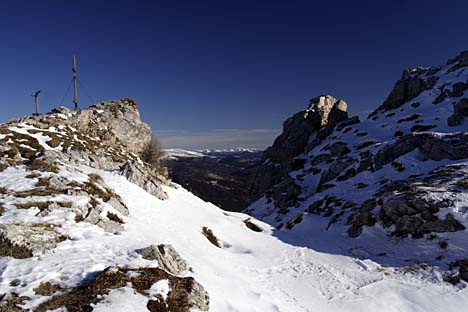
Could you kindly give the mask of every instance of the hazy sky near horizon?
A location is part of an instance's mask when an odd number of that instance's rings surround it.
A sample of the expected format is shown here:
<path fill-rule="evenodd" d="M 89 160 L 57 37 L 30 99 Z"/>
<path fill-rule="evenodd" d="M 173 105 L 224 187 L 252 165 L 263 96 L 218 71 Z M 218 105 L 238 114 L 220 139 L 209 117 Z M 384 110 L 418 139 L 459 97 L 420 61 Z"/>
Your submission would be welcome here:
<path fill-rule="evenodd" d="M 363 116 L 382 102 L 405 67 L 439 65 L 468 47 L 467 1 L 394 0 L 390 1 L 293 1 L 77 1 L 17 1 L 0 2 L 0 121 L 32 113 L 33 107 L 32 92 L 41 88 L 40 104 L 42 113 L 62 104 L 71 107 L 71 92 L 64 96 L 71 79 L 71 55 L 76 52 L 78 59 L 78 75 L 91 99 L 79 88 L 80 106 L 88 106 L 94 101 L 132 97 L 137 101 L 144 121 L 148 122 L 165 147 L 194 149 L 244 147 L 262 148 L 270 145 L 287 117 L 306 107 L 309 99 L 321 94 L 329 94 L 347 101 L 350 113 Z"/>

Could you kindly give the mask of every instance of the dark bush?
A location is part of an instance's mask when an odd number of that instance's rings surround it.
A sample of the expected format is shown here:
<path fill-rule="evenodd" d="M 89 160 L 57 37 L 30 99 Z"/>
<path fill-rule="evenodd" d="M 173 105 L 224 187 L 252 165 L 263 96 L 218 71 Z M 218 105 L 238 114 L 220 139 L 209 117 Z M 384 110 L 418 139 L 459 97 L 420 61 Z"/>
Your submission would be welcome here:
<path fill-rule="evenodd" d="M 166 163 L 165 165 L 164 158 L 165 154 L 158 139 L 154 137 L 152 139 L 143 152 L 141 156 L 142 160 L 149 165 L 155 169 L 158 174 L 167 177 L 168 173 L 167 172 Z"/>

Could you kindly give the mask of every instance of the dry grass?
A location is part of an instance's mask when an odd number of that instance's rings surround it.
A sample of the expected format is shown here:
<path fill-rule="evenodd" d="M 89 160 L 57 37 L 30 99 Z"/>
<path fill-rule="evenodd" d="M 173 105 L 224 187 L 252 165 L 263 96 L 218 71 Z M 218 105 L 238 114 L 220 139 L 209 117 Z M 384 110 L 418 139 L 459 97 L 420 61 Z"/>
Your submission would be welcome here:
<path fill-rule="evenodd" d="M 248 218 L 243 221 L 246 226 L 246 227 L 255 232 L 263 232 L 263 229 L 258 226 L 250 221 L 250 218 Z"/>
<path fill-rule="evenodd" d="M 165 312 L 189 312 L 191 307 L 189 300 L 189 294 L 193 287 L 195 281 L 190 277 L 176 277 L 159 268 L 145 268 L 133 269 L 111 268 L 99 273 L 93 278 L 87 282 L 81 285 L 71 289 L 60 295 L 55 296 L 47 301 L 40 304 L 35 310 L 35 312 L 44 312 L 61 308 L 65 308 L 70 312 L 92 311 L 94 305 L 103 300 L 110 290 L 124 287 L 129 284 L 138 292 L 147 297 L 147 291 L 158 281 L 168 279 L 172 288 L 164 304 L 158 305 L 148 302 L 148 307 L 149 311 Z M 152 308 L 165 306 L 163 310 L 155 310 Z M 130 272 L 138 273 L 129 277 Z M 157 301 L 162 300 L 162 298 L 158 298 Z M 153 297 L 151 301 L 155 301 Z"/>
<path fill-rule="evenodd" d="M 108 212 L 107 214 L 107 218 L 112 221 L 116 222 L 120 224 L 124 224 L 124 222 L 118 215 L 111 212 Z"/>
<path fill-rule="evenodd" d="M 18 198 L 26 198 L 34 196 L 51 196 L 63 194 L 66 194 L 66 190 L 62 190 L 51 188 L 34 188 L 36 189 L 32 189 L 23 191 L 19 191 L 14 193 L 14 196 Z"/>
<path fill-rule="evenodd" d="M 97 174 L 93 173 L 89 174 L 88 173 L 89 182 L 92 183 L 98 183 L 103 181 L 101 176 Z"/>
<path fill-rule="evenodd" d="M 34 159 L 34 160 L 27 164 L 29 170 L 33 171 L 34 170 L 42 171 L 43 172 L 47 172 L 58 173 L 60 169 L 56 163 L 50 163 L 40 159 Z"/>
<path fill-rule="evenodd" d="M 7 299 L 3 298 L 0 301 L 0 311 L 3 312 L 19 312 L 28 311 L 21 308 L 20 305 L 24 304 L 25 301 L 30 300 L 30 298 L 26 296 L 19 296 L 15 293 L 9 293 Z"/>
<path fill-rule="evenodd" d="M 82 215 L 80 214 L 76 214 L 74 220 L 76 223 L 80 223 L 80 222 L 84 221 L 84 219 Z"/>
<path fill-rule="evenodd" d="M 155 169 L 157 173 L 163 176 L 167 177 L 167 169 L 163 161 L 165 155 L 163 150 L 158 139 L 154 137 L 152 139 L 141 155 L 141 159 Z"/>
<path fill-rule="evenodd" d="M 33 290 L 35 294 L 43 296 L 48 296 L 62 289 L 61 288 L 59 285 L 52 284 L 49 282 L 43 282 L 35 288 Z"/>
<path fill-rule="evenodd" d="M 0 187 L 0 194 L 7 194 L 9 193 L 9 189 L 5 187 Z"/>
<path fill-rule="evenodd" d="M 12 257 L 18 259 L 24 259 L 29 258 L 33 256 L 32 251 L 28 249 L 25 247 L 14 244 L 2 234 L 0 234 L 0 257 Z"/>
<path fill-rule="evenodd" d="M 73 203 L 68 201 L 56 201 L 55 203 L 60 206 L 64 208 L 71 208 L 73 207 Z"/>
<path fill-rule="evenodd" d="M 31 179 L 37 178 L 41 176 L 41 174 L 37 173 L 30 173 L 32 174 L 28 174 L 26 177 L 26 178 Z"/>
<path fill-rule="evenodd" d="M 16 203 L 15 205 L 17 209 L 24 209 L 37 208 L 42 211 L 48 208 L 48 206 L 52 203 L 48 201 L 47 202 L 33 201 L 30 202 L 22 203 Z"/>
<path fill-rule="evenodd" d="M 202 230 L 202 234 L 214 245 L 219 248 L 221 248 L 219 241 L 212 231 L 212 230 L 205 226 Z"/>
<path fill-rule="evenodd" d="M 104 202 L 108 202 L 112 197 L 119 198 L 121 198 L 111 190 L 100 185 L 96 183 L 90 182 L 85 182 L 84 184 L 80 185 L 83 191 L 84 191 L 90 195 L 103 199 Z"/>
<path fill-rule="evenodd" d="M 59 146 L 62 142 L 61 141 L 58 137 L 52 137 L 54 138 L 50 138 L 52 139 L 46 142 L 50 147 L 55 148 Z"/>

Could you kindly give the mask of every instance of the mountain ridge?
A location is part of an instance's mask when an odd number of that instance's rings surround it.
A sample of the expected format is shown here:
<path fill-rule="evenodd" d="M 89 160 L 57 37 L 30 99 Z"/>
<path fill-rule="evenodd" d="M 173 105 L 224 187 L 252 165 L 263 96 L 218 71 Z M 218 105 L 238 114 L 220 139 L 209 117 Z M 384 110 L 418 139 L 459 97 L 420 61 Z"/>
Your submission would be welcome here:
<path fill-rule="evenodd" d="M 468 52 L 461 52 L 458 56 L 438 67 L 406 69 L 385 101 L 363 120 L 345 115 L 336 123 L 325 124 L 311 131 L 299 124 L 307 120 L 303 112 L 296 114 L 301 119 L 291 126 L 291 118 L 285 122 L 283 132 L 275 141 L 274 145 L 263 154 L 263 164 L 259 166 L 251 191 L 260 198 L 246 212 L 274 226 L 294 243 L 312 248 L 319 246 L 325 250 L 353 256 L 353 247 L 360 250 L 355 255 L 368 257 L 381 263 L 403 264 L 421 261 L 448 268 L 468 257 L 463 239 L 468 225 L 466 192 L 466 175 L 468 152 L 468 135 L 466 131 L 468 75 Z M 310 133 L 286 159 L 281 153 L 271 154 L 277 144 L 279 150 L 290 141 L 294 142 L 296 133 Z M 326 237 L 336 237 L 335 231 L 351 238 L 335 248 L 328 248 L 317 242 L 316 235 L 332 244 L 337 242 Z M 395 238 L 414 247 L 408 254 L 402 253 Z M 318 120 L 322 115 L 316 113 Z"/>

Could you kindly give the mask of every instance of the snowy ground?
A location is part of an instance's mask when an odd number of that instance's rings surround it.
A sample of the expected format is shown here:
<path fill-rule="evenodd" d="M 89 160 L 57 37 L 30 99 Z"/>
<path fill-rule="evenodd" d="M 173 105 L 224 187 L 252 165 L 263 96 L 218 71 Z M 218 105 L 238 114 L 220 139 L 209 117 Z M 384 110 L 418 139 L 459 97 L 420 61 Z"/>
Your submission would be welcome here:
<path fill-rule="evenodd" d="M 238 213 L 227 213 L 213 205 L 205 202 L 178 186 L 164 187 L 170 199 L 162 202 L 116 173 L 99 171 L 82 166 L 83 173 L 96 172 L 103 177 L 106 184 L 122 197 L 131 212 L 124 219 L 126 228 L 118 235 L 106 233 L 96 226 L 84 223 L 74 224 L 72 212 L 47 221 L 56 222 L 61 218 L 63 233 L 73 238 L 59 244 L 50 254 L 23 260 L 0 258 L 0 293 L 15 291 L 33 298 L 27 305 L 31 307 L 48 298 L 34 295 L 32 289 L 44 281 L 53 281 L 65 286 L 75 285 L 94 272 L 100 271 L 111 265 L 127 266 L 155 266 L 154 262 L 142 259 L 134 250 L 153 244 L 172 244 L 193 269 L 193 273 L 186 272 L 203 285 L 210 295 L 210 312 L 235 311 L 243 312 L 338 311 L 458 311 L 468 304 L 468 288 L 458 288 L 442 281 L 439 271 L 404 270 L 390 267 L 382 267 L 377 263 L 334 254 L 317 252 L 310 248 L 298 247 L 281 241 L 270 226 L 257 220 L 251 220 L 266 230 L 260 233 L 249 230 L 243 222 L 249 216 Z M 128 288 L 111 291 L 106 299 L 97 306 L 95 311 L 146 311 L 145 298 Z M 13 189 L 29 188 L 23 177 L 24 170 L 11 168 L 0 174 L 1 186 Z M 200 232 L 204 226 L 210 227 L 223 244 L 223 248 L 214 247 Z M 78 180 L 83 179 L 78 173 L 62 170 L 63 175 L 76 174 Z M 12 287 L 9 283 L 15 279 L 21 280 L 20 286 Z M 12 214 L 6 213 L 0 220 L 4 223 Z M 24 215 L 25 221 L 31 222 L 31 217 Z M 163 284 L 154 288 L 164 288 Z"/>

